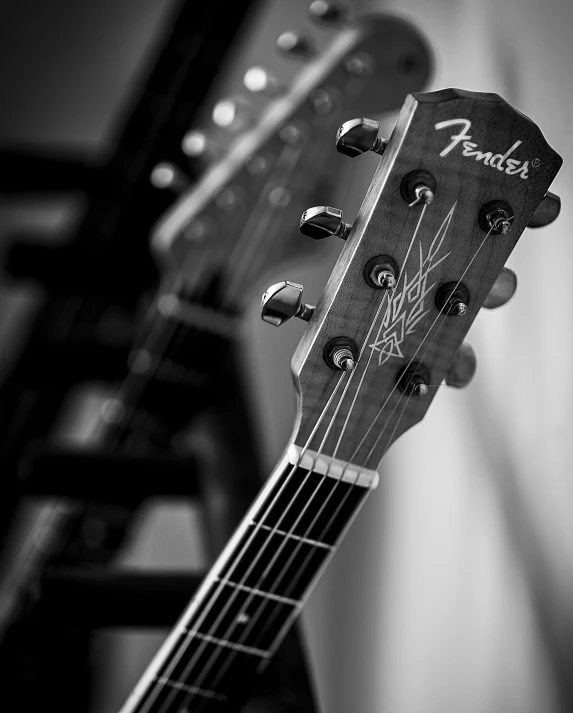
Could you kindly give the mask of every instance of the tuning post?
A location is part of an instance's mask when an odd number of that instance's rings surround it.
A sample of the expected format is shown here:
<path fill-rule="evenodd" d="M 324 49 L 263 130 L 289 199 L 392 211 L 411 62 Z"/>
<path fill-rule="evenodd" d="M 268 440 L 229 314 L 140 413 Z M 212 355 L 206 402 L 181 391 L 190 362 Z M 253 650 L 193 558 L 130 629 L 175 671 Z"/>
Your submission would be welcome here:
<path fill-rule="evenodd" d="M 376 289 L 393 289 L 396 287 L 399 270 L 398 264 L 392 257 L 385 255 L 381 255 L 372 258 L 367 262 L 364 268 L 364 277 L 367 284 Z"/>
<path fill-rule="evenodd" d="M 450 282 L 444 284 L 438 289 L 435 300 L 438 310 L 442 313 L 448 316 L 463 316 L 467 314 L 469 308 L 470 296 L 469 289 L 462 283 Z"/>
<path fill-rule="evenodd" d="M 286 56 L 301 59 L 308 59 L 315 55 L 316 51 L 312 40 L 305 34 L 293 31 L 286 31 L 279 36 L 276 43 L 279 51 Z"/>
<path fill-rule="evenodd" d="M 388 142 L 378 136 L 379 126 L 379 122 L 366 118 L 355 118 L 344 123 L 338 130 L 336 140 L 336 147 L 337 151 L 350 157 L 357 157 L 369 151 L 382 155 Z"/>
<path fill-rule="evenodd" d="M 336 370 L 351 371 L 355 368 L 358 358 L 359 353 L 357 345 L 352 339 L 345 337 L 337 337 L 329 341 L 326 345 L 323 351 L 323 356 L 325 361 L 329 367 Z"/>
<path fill-rule="evenodd" d="M 507 202 L 500 200 L 496 200 L 485 204 L 481 209 L 478 218 L 478 222 L 482 230 L 492 235 L 506 235 L 510 231 L 514 217 L 514 213 L 512 208 Z"/>
<path fill-rule="evenodd" d="M 316 206 L 306 210 L 301 216 L 300 225 L 300 232 L 305 235 L 314 239 L 318 240 L 333 236 L 346 240 L 350 231 L 352 226 L 343 221 L 343 211 L 339 209 L 326 206 Z"/>
<path fill-rule="evenodd" d="M 277 96 L 284 92 L 284 87 L 279 83 L 278 79 L 263 67 L 258 65 L 249 68 L 245 73 L 243 80 L 244 86 L 251 92 L 257 94 L 261 94 L 272 97 Z"/>
<path fill-rule="evenodd" d="M 375 70 L 375 61 L 373 57 L 367 53 L 351 54 L 343 60 L 343 64 L 347 72 L 352 76 L 362 78 L 372 76 Z"/>
<path fill-rule="evenodd" d="M 269 287 L 263 295 L 261 302 L 261 314 L 263 321 L 267 322 L 275 326 L 280 326 L 293 317 L 297 317 L 308 322 L 314 313 L 315 307 L 302 302 L 303 286 L 299 284 L 288 281 L 282 281 Z"/>
<path fill-rule="evenodd" d="M 249 111 L 247 100 L 238 98 L 225 98 L 217 101 L 213 107 L 212 114 L 213 123 L 218 127 L 230 133 L 235 134 L 245 129 L 252 121 L 252 117 Z"/>
<path fill-rule="evenodd" d="M 175 164 L 168 162 L 160 162 L 152 170 L 150 176 L 150 182 L 155 187 L 164 190 L 169 190 L 177 194 L 181 193 L 189 187 L 189 181 L 185 175 Z"/>
<path fill-rule="evenodd" d="M 436 192 L 436 181 L 433 175 L 429 172 L 422 169 L 418 169 L 407 174 L 401 182 L 400 190 L 403 198 L 410 208 L 420 204 L 428 205 L 432 203 Z"/>
<path fill-rule="evenodd" d="M 430 376 L 430 371 L 422 362 L 413 361 L 400 369 L 397 375 L 397 384 L 399 389 L 406 395 L 420 397 L 426 396 L 429 392 Z"/>
<path fill-rule="evenodd" d="M 330 0 L 313 0 L 309 7 L 309 13 L 312 20 L 323 23 L 334 24 L 341 24 L 348 20 L 350 13 L 349 5 L 345 2 Z"/>

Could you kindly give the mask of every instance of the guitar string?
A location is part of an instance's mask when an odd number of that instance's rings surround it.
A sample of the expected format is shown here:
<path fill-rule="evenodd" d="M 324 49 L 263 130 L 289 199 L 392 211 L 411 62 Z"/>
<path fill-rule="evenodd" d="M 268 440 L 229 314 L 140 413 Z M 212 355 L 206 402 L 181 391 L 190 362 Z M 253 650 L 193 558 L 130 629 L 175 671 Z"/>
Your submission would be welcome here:
<path fill-rule="evenodd" d="M 447 319 L 447 315 L 440 312 L 430 327 L 411 360 L 413 361 L 441 316 L 441 321 L 434 333 L 431 340 L 427 343 L 422 359 L 424 360 L 428 351 L 436 340 L 442 326 Z M 395 432 L 404 415 L 406 408 L 410 402 L 403 391 L 388 418 L 388 424 L 400 405 L 400 401 L 404 398 L 404 404 L 391 433 L 384 451 L 386 451 L 393 441 Z M 351 491 L 349 489 L 344 496 L 330 520 L 317 538 L 320 541 L 345 504 Z M 297 584 L 310 560 L 311 554 L 301 564 L 294 579 L 289 582 L 289 588 L 285 596 L 289 594 Z M 458 281 L 458 286 L 489 236 L 491 230 L 482 242 Z M 273 586 L 279 583 L 296 555 L 296 550 L 283 567 L 283 572 Z M 366 464 L 377 444 L 381 439 L 386 427 L 385 425 L 367 456 L 363 468 Z M 353 461 L 361 447 L 363 440 L 346 463 L 343 473 Z M 397 386 L 395 386 L 376 416 L 375 421 L 385 408 Z M 320 514 L 319 512 L 307 529 L 307 534 L 311 532 Z M 278 612 L 277 607 L 274 612 L 267 620 L 267 626 L 270 625 Z M 327 496 L 323 508 L 334 493 L 334 490 Z M 337 483 L 341 482 L 342 478 L 338 478 Z M 353 485 L 357 483 L 356 478 Z"/>
<path fill-rule="evenodd" d="M 312 465 L 282 516 L 269 534 L 267 540 L 261 546 L 251 565 L 243 576 L 243 584 L 247 579 L 250 573 L 271 541 L 273 535 L 279 528 L 282 521 L 296 501 L 297 496 L 308 480 L 312 479 L 314 466 L 327 440 L 339 410 L 343 403 L 346 392 L 350 385 L 353 378 L 359 371 L 355 368 L 351 373 L 334 413 L 331 417 L 329 425 L 318 448 Z M 361 364 L 361 359 L 370 339 L 372 332 L 375 327 L 386 298 L 388 298 L 386 312 L 391 306 L 393 296 L 398 287 L 400 280 L 426 211 L 427 206 L 424 204 L 408 247 L 402 268 L 392 291 L 384 291 L 370 328 L 364 340 L 355 365 Z M 314 490 L 306 502 L 304 507 L 296 519 L 288 533 L 292 534 L 303 517 L 324 483 L 329 478 L 330 464 L 327 473 L 321 477 Z M 248 625 L 241 634 L 238 644 L 245 641 L 252 631 L 258 619 L 264 608 L 263 606 L 249 618 Z M 259 576 L 259 580 L 263 582 L 286 545 L 286 538 L 281 544 L 265 569 Z M 306 531 L 303 538 L 308 536 L 336 488 L 335 486 Z M 219 680 L 236 654 L 232 653 L 220 669 L 215 680 L 211 685 L 216 686 Z M 202 673 L 206 676 L 221 652 L 215 652 L 204 667 Z M 283 572 L 297 555 L 302 545 L 302 541 L 295 548 Z M 220 638 L 227 640 L 235 628 L 233 622 Z M 300 464 L 303 453 L 301 453 L 297 463 L 287 477 L 291 476 Z M 272 508 L 272 503 L 266 513 L 261 515 L 259 525 L 264 524 L 265 517 Z M 243 603 L 242 608 L 246 609 L 253 599 L 252 595 Z M 279 577 L 268 591 L 272 592 L 282 577 Z M 366 363 L 364 374 L 370 363 L 371 355 Z M 250 539 L 254 539 L 257 532 L 256 527 Z M 219 622 L 217 620 L 212 627 L 214 632 Z M 381 330 L 385 317 L 383 317 L 378 332 Z M 327 530 L 331 523 L 331 519 L 322 534 Z M 362 385 L 363 375 L 358 388 Z M 247 542 L 244 549 L 248 548 L 249 542 Z M 279 613 L 276 607 L 274 614 Z M 274 619 L 273 612 L 270 619 Z"/>
<path fill-rule="evenodd" d="M 276 180 L 275 174 L 271 172 L 267 179 L 266 183 L 259 195 L 258 202 L 262 202 L 268 191 L 267 186 Z M 249 237 L 252 241 L 252 233 L 250 236 L 248 233 L 245 226 L 236 244 L 238 246 L 244 236 L 248 241 Z M 320 144 L 318 144 L 313 151 L 309 152 L 308 157 L 312 158 L 319 154 L 321 149 Z M 338 109 L 331 118 L 329 123 L 333 123 L 342 109 Z M 289 180 L 289 175 L 282 177 L 283 186 Z M 261 229 L 258 230 L 260 237 L 264 237 L 265 231 Z M 275 213 L 274 217 L 276 222 L 281 217 L 280 214 Z M 279 161 L 275 161 L 272 167 L 276 167 Z M 292 164 L 290 167 L 291 171 L 297 166 Z M 312 161 L 312 165 L 316 165 L 317 162 Z M 300 151 L 298 156 L 302 155 L 305 156 Z M 288 149 L 292 147 L 284 147 Z M 279 188 L 281 182 L 279 180 Z M 224 295 L 221 300 L 223 302 Z"/>
<path fill-rule="evenodd" d="M 357 370 L 355 369 L 351 374 L 341 395 L 340 399 L 314 456 L 313 463 L 302 483 L 292 498 L 285 515 L 296 500 L 297 495 L 311 477 L 318 458 L 329 436 L 339 411 L 342 406 L 347 391 Z M 400 272 L 393 290 L 384 292 L 369 331 L 364 341 L 357 359 L 357 365 L 359 364 L 364 351 L 369 342 L 372 331 L 377 321 L 384 304 L 385 298 L 388 297 L 386 312 L 390 309 L 392 298 L 400 280 L 401 274 Z M 328 477 L 330 470 L 330 465 L 326 474 L 321 478 L 312 494 L 289 531 L 292 534 L 320 489 Z M 241 633 L 238 643 L 243 644 L 253 630 L 264 609 L 264 605 L 250 617 L 247 627 Z M 265 569 L 259 576 L 259 582 L 262 582 L 271 570 L 286 544 L 284 539 L 278 549 Z M 216 678 L 210 685 L 216 689 L 219 680 L 223 676 L 236 654 L 232 652 L 220 666 Z M 403 265 L 406 263 L 420 226 L 426 209 L 424 204 L 406 254 Z M 202 673 L 207 676 L 209 671 L 209 667 L 213 667 L 221 651 L 215 651 L 210 660 L 204 665 Z M 301 540 L 284 567 L 283 573 L 286 573 L 291 561 L 296 557 L 302 545 Z M 261 547 L 254 561 L 254 565 L 260 557 L 271 540 L 273 532 L 271 532 L 266 542 Z M 322 507 L 302 537 L 307 539 L 316 521 L 322 512 Z M 231 636 L 235 627 L 232 622 L 228 629 L 220 638 L 226 640 Z M 279 576 L 268 591 L 273 593 L 283 577 Z M 280 608 L 276 607 L 267 621 L 268 626 L 274 619 Z M 370 361 L 370 356 L 358 388 L 359 390 Z M 300 458 L 288 477 L 293 474 L 301 460 L 303 453 Z M 246 609 L 253 597 L 247 599 L 242 608 Z M 248 580 L 249 570 L 243 576 L 243 582 Z M 385 317 L 384 315 L 378 331 L 380 333 Z M 276 649 L 278 636 L 273 643 L 273 649 Z M 289 596 L 293 589 L 293 584 L 285 596 Z M 330 523 L 325 528 L 321 536 L 328 530 Z M 261 517 L 261 524 L 264 524 L 264 513 Z M 283 518 L 274 527 L 278 529 Z M 306 566 L 306 559 L 302 566 Z M 216 630 L 216 623 L 212 629 Z M 320 536 L 315 539 L 322 540 Z M 323 506 L 328 502 L 328 497 Z"/>
<path fill-rule="evenodd" d="M 298 574 L 294 581 L 290 581 L 289 592 L 292 591 L 295 586 L 309 561 L 312 555 L 309 555 L 303 562 L 302 566 L 298 569 Z M 302 545 L 299 544 L 287 562 L 283 569 L 283 572 L 275 582 L 273 588 L 281 581 L 288 567 L 296 555 Z M 442 317 L 442 325 L 445 321 L 447 315 L 439 313 L 427 333 L 425 338 L 419 346 L 412 360 L 413 360 L 419 350 L 424 342 L 427 341 L 427 337 L 431 332 L 439 319 Z M 349 490 L 338 507 L 335 513 L 327 524 L 323 530 L 319 539 L 327 532 L 328 528 L 344 504 L 349 494 L 350 490 Z M 463 278 L 481 248 L 488 238 L 490 233 L 488 233 L 484 239 L 460 278 L 458 284 Z M 309 526 L 306 533 L 307 534 L 312 531 L 312 528 L 320 515 L 320 513 L 334 492 L 334 488 L 327 498 L 321 509 Z M 400 415 L 388 442 L 391 443 L 394 434 L 399 422 L 402 418 L 404 412 L 410 400 L 406 399 Z M 227 665 L 224 669 L 220 669 L 216 679 L 215 680 L 212 685 L 215 687 L 219 679 L 224 673 L 230 662 L 229 658 L 227 661 Z M 423 357 L 424 358 L 440 330 L 441 324 L 434 334 L 432 340 L 426 347 Z M 275 612 L 271 616 L 270 620 L 267 618 L 267 627 L 272 621 L 278 611 L 278 607 L 275 607 Z M 260 577 L 262 581 L 272 566 L 272 562 Z M 253 619 L 257 617 L 257 612 L 254 616 L 250 618 L 249 622 L 251 629 L 254 624 Z M 394 413 L 400 402 L 398 401 L 391 415 Z M 298 521 L 292 526 L 291 533 L 292 533 L 298 522 Z M 237 654 L 233 652 L 230 657 L 230 659 L 234 658 Z M 345 467 L 346 470 L 351 461 L 348 461 Z M 338 478 L 336 483 L 341 482 L 342 478 Z M 378 437 L 377 442 L 381 439 L 382 433 Z M 404 398 L 404 394 L 401 394 L 400 399 Z M 227 638 L 228 634 L 225 634 L 223 638 Z M 386 401 L 387 403 L 391 395 L 391 393 Z M 372 451 L 367 456 L 368 459 Z M 261 608 L 258 613 L 262 612 Z M 247 631 L 244 636 L 248 635 Z M 368 365 L 364 368 L 368 369 Z M 360 449 L 357 449 L 356 453 Z M 396 387 L 394 387 L 393 392 Z M 351 459 L 355 456 L 353 455 Z M 310 498 L 314 497 L 314 495 Z"/>
<path fill-rule="evenodd" d="M 248 576 L 269 542 L 281 523 L 290 508 L 290 504 L 289 507 L 269 534 L 267 541 L 263 546 L 249 568 L 247 572 L 243 575 L 243 579 Z M 222 583 L 211 596 L 211 602 L 206 605 L 203 614 L 195 624 L 196 627 L 201 624 L 206 614 L 214 603 L 216 597 L 220 590 L 224 589 L 224 583 Z M 237 561 L 245 551 L 254 537 L 260 529 L 260 525 L 264 524 L 263 522 L 265 515 L 263 514 L 259 523 L 255 528 L 253 532 L 243 547 L 242 551 L 237 556 Z M 298 459 L 297 463 L 293 465 L 292 471 L 288 474 L 287 479 L 275 498 L 276 500 L 288 482 L 288 478 L 295 472 L 300 463 L 305 451 L 307 450 L 309 444 L 306 444 Z M 211 627 L 212 631 L 216 630 L 219 621 L 224 615 L 226 611 L 238 594 L 239 593 L 235 593 L 231 597 L 219 617 Z M 202 652 L 201 647 L 199 647 L 197 651 L 185 668 L 185 672 L 193 667 L 198 657 Z M 377 317 L 382 307 L 384 299 L 383 301 L 382 299 L 375 319 L 372 324 L 361 352 L 362 353 L 370 337 L 371 331 L 375 326 Z M 409 253 L 413 244 L 415 235 L 416 235 L 420 226 L 422 217 L 425 212 L 425 204 L 421 215 L 418 220 L 413 238 L 411 240 L 408 250 Z M 312 476 L 312 469 L 307 475 L 293 498 L 292 502 L 296 501 L 296 496 L 310 477 Z M 179 661 L 183 652 L 182 650 L 174 662 L 172 662 L 173 666 L 169 667 L 168 673 L 170 674 L 174 667 Z M 253 598 L 251 595 L 247 600 L 243 606 L 247 606 Z M 267 509 L 267 515 L 274 503 L 274 499 Z M 355 369 L 351 374 L 349 381 L 357 373 Z M 306 506 L 299 517 L 299 521 L 304 514 Z M 227 575 L 233 572 L 234 566 Z M 324 411 L 321 415 L 321 420 L 324 415 Z M 280 555 L 281 548 L 276 556 Z M 298 523 L 298 519 L 294 526 Z"/>

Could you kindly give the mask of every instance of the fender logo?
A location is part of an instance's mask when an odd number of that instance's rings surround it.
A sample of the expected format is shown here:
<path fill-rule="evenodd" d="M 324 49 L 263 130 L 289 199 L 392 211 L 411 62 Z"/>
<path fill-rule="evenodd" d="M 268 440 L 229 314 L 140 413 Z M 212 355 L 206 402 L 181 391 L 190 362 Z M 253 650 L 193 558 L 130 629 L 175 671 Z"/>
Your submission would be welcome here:
<path fill-rule="evenodd" d="M 471 122 L 466 119 L 453 119 L 440 122 L 435 125 L 435 129 L 440 130 L 451 126 L 462 125 L 460 133 L 450 135 L 451 142 L 440 154 L 441 157 L 445 156 L 461 143 L 463 155 L 467 157 L 475 157 L 475 161 L 483 161 L 485 165 L 491 166 L 510 175 L 519 175 L 524 179 L 528 178 L 529 161 L 521 161 L 509 157 L 522 143 L 522 141 L 517 141 L 503 154 L 493 154 L 491 151 L 483 152 L 477 149 L 478 145 L 470 140 L 473 137 L 469 133 Z"/>

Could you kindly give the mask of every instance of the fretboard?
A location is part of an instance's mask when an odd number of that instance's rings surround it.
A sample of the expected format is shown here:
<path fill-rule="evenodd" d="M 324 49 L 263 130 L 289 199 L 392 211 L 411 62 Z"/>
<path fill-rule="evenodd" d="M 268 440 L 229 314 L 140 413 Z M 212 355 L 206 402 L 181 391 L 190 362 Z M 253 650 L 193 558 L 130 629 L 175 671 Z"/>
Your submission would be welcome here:
<path fill-rule="evenodd" d="M 123 708 L 121 713 L 158 713 L 162 711 L 212 711 L 227 708 L 228 703 L 238 704 L 249 690 L 249 681 L 264 669 L 302 608 L 321 572 L 371 489 L 376 485 L 377 475 L 370 471 L 358 471 L 339 463 L 315 458 L 307 452 L 301 460 L 299 451 L 291 447 L 267 483 L 210 572 L 188 608 Z"/>

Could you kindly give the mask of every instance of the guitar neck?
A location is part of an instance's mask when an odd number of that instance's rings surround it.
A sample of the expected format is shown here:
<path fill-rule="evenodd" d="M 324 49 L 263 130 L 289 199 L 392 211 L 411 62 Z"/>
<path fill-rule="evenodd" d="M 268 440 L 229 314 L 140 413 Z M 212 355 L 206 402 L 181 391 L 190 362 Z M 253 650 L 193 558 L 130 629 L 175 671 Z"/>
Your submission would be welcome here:
<path fill-rule="evenodd" d="M 313 586 L 369 492 L 378 483 L 377 473 L 352 467 L 348 464 L 320 457 L 291 446 L 273 473 L 213 567 L 195 597 L 126 704 L 121 713 L 154 713 L 160 710 L 194 709 L 195 705 L 209 703 L 208 708 L 237 701 L 248 688 L 247 680 L 260 672 L 270 660 L 303 606 Z"/>

